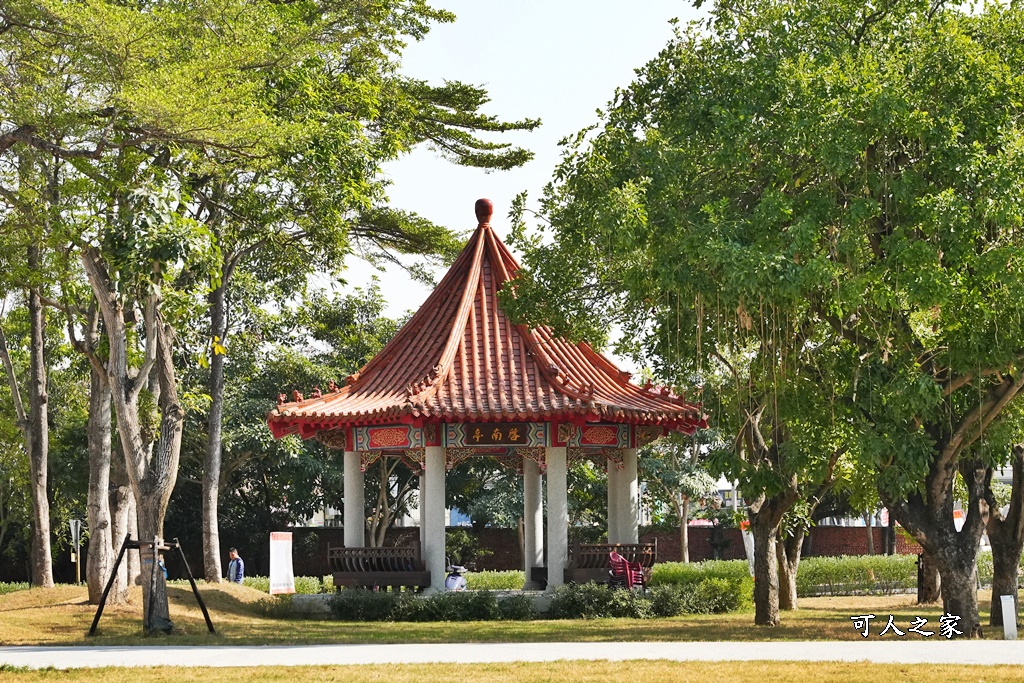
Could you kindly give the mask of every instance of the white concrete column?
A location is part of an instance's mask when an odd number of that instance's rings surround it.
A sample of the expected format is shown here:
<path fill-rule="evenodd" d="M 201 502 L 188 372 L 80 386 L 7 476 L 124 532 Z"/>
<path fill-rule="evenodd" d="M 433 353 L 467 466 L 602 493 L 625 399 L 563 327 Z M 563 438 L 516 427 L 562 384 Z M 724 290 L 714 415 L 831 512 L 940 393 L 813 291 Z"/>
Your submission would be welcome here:
<path fill-rule="evenodd" d="M 344 497 L 343 508 L 344 543 L 346 547 L 365 547 L 365 524 L 364 495 L 365 489 L 364 474 L 360 466 L 360 456 L 358 452 L 352 451 L 345 451 L 343 458 L 343 493 Z"/>
<path fill-rule="evenodd" d="M 425 473 L 421 472 L 419 476 L 419 497 L 417 515 L 418 513 L 419 533 L 419 537 L 421 552 L 426 548 L 426 521 L 425 506 L 427 482 Z"/>
<path fill-rule="evenodd" d="M 621 543 L 639 543 L 639 530 L 638 526 L 639 510 L 638 463 L 636 449 L 625 449 L 623 453 L 624 469 L 620 471 L 624 496 L 622 504 L 623 508 L 619 530 Z"/>
<path fill-rule="evenodd" d="M 445 482 L 446 468 L 444 447 L 426 447 L 425 452 L 425 471 L 424 476 L 427 486 L 427 495 L 421 503 L 421 515 L 426 523 L 425 541 L 423 549 L 426 568 L 431 574 L 430 593 L 444 588 L 446 564 L 445 557 Z"/>
<path fill-rule="evenodd" d="M 531 567 L 543 567 L 543 541 L 544 527 L 540 468 L 538 463 L 528 458 L 523 458 L 524 524 L 524 567 L 526 580 L 524 585 L 525 589 L 534 589 L 539 586 L 530 579 Z"/>
<path fill-rule="evenodd" d="M 607 469 L 607 537 L 609 543 L 622 543 L 622 537 L 621 518 L 622 514 L 622 472 L 614 461 L 610 459 L 606 461 Z"/>
<path fill-rule="evenodd" d="M 567 494 L 567 460 L 565 447 L 546 447 L 546 455 L 547 499 L 548 503 L 547 534 L 547 568 L 548 590 L 564 584 L 564 572 L 568 559 L 568 517 Z"/>

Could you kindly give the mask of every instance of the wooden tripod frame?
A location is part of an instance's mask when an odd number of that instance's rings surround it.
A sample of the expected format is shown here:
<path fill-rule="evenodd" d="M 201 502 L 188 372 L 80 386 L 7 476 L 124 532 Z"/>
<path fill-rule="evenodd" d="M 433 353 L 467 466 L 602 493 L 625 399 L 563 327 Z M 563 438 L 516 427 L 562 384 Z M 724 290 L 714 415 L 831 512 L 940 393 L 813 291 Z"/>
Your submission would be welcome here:
<path fill-rule="evenodd" d="M 87 636 L 94 636 L 109 593 L 117 576 L 117 571 L 128 549 L 140 550 L 152 548 L 152 570 L 149 585 L 151 604 L 156 588 L 157 577 L 156 573 L 159 569 L 159 553 L 163 551 L 178 550 L 193 592 L 206 621 L 209 633 L 216 633 L 207 609 L 200 594 L 184 553 L 177 538 L 170 542 L 162 542 L 156 538 L 151 542 L 144 542 L 137 540 L 132 540 L 129 534 L 124 540 L 108 581 L 103 592 L 97 611 Z M 144 624 L 147 631 L 152 630 L 151 625 L 148 621 Z"/>

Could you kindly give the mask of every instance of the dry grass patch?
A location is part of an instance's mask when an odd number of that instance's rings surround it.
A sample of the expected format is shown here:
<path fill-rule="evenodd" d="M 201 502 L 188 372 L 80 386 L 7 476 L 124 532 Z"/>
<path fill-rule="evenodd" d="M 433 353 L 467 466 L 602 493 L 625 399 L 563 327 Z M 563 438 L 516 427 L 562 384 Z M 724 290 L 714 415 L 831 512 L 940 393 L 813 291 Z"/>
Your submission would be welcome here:
<path fill-rule="evenodd" d="M 144 637 L 141 631 L 141 592 L 136 588 L 131 605 L 106 607 L 96 638 L 86 638 L 96 607 L 88 604 L 86 588 L 72 586 L 27 590 L 0 596 L 0 645 L 64 644 L 124 645 L 162 643 L 180 645 L 235 645 L 345 643 L 631 641 L 796 640 L 861 640 L 849 617 L 867 613 L 876 614 L 870 638 L 876 640 L 890 613 L 896 616 L 896 625 L 905 630 L 913 617 L 924 617 L 936 631 L 941 610 L 939 605 L 916 606 L 911 595 L 809 598 L 801 601 L 801 610 L 783 614 L 781 627 L 769 629 L 754 627 L 752 612 L 642 620 L 610 619 L 564 621 L 502 622 L 497 621 L 460 623 L 457 629 L 449 623 L 361 623 L 274 617 L 266 610 L 270 598 L 259 591 L 234 584 L 205 585 L 201 589 L 218 634 L 208 635 L 202 615 L 188 587 L 169 586 L 171 613 L 177 631 L 173 636 Z M 979 594 L 983 624 L 987 624 L 988 591 Z M 909 633 L 904 640 L 921 637 Z"/>
<path fill-rule="evenodd" d="M 823 662 L 742 662 L 728 663 L 647 661 L 613 662 L 588 662 L 399 665 L 233 668 L 226 669 L 169 667 L 154 669 L 126 669 L 122 668 L 30 671 L 0 670 L 0 675 L 6 683 L 84 682 L 95 683 L 123 683 L 126 679 L 138 683 L 153 683 L 172 680 L 178 683 L 205 683 L 212 680 L 240 680 L 249 683 L 283 683 L 298 680 L 325 683 L 385 682 L 390 683 L 488 683 L 498 680 L 508 683 L 574 683 L 582 679 L 592 683 L 620 683 L 624 680 L 662 681 L 703 683 L 710 680 L 750 681 L 780 683 L 868 681 L 875 683 L 893 683 L 906 680 L 985 683 L 1020 681 L 1020 667 L 1004 666 L 907 665 Z"/>

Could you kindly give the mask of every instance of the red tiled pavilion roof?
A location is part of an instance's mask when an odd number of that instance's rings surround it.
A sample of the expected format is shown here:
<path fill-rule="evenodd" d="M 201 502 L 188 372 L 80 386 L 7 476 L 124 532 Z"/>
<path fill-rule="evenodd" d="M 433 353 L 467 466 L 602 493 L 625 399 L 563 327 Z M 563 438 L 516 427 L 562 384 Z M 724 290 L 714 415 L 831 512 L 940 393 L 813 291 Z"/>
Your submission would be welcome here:
<path fill-rule="evenodd" d="M 345 386 L 315 398 L 280 404 L 267 417 L 275 438 L 298 431 L 306 438 L 322 430 L 370 424 L 414 422 L 505 421 L 598 421 L 653 425 L 688 432 L 706 425 L 698 408 L 664 389 L 643 388 L 629 382 L 630 375 L 585 343 L 574 344 L 554 336 L 548 327 L 532 329 L 510 323 L 501 307 L 496 293 L 518 272 L 520 265 L 490 227 L 491 204 L 488 200 L 477 201 L 478 228 L 438 286 L 396 336 L 362 369 L 347 379 Z"/>

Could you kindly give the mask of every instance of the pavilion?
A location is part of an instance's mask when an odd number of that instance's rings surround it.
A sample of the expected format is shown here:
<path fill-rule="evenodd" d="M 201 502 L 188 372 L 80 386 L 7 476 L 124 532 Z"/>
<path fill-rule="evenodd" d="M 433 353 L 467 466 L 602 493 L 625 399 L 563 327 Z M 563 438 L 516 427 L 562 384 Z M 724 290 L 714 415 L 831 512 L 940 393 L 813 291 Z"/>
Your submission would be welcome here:
<path fill-rule="evenodd" d="M 496 294 L 515 276 L 520 266 L 490 226 L 493 204 L 485 199 L 476 201 L 477 229 L 446 275 L 413 317 L 366 366 L 323 395 L 317 388 L 309 399 L 296 392 L 291 403 L 281 398 L 267 420 L 275 439 L 294 433 L 344 451 L 344 540 L 347 547 L 364 546 L 364 471 L 380 457 L 400 457 L 420 475 L 421 541 L 432 590 L 442 588 L 445 574 L 445 472 L 470 457 L 493 457 L 516 468 L 524 478 L 525 569 L 544 566 L 545 524 L 541 494 L 542 475 L 546 477 L 547 509 L 546 539 L 548 587 L 560 586 L 568 559 L 567 467 L 577 460 L 592 459 L 608 473 L 608 542 L 638 543 L 638 498 L 637 449 L 674 430 L 690 434 L 707 424 L 699 408 L 666 388 L 631 384 L 629 375 L 585 343 L 574 344 L 554 336 L 548 327 L 532 329 L 509 322 Z"/>

